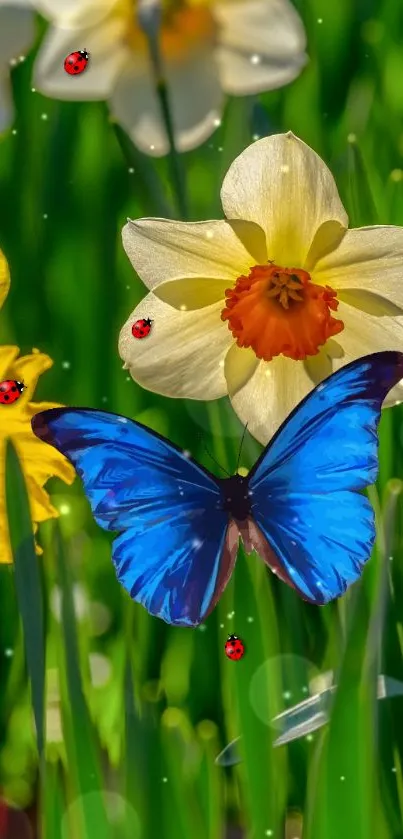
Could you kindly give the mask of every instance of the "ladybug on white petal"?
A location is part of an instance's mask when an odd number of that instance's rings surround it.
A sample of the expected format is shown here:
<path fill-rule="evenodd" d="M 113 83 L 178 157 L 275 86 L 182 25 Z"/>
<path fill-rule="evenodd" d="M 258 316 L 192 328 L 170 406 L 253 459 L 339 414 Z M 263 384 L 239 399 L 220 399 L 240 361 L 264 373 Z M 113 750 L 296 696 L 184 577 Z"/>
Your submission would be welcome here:
<path fill-rule="evenodd" d="M 85 71 L 88 65 L 89 59 L 89 53 L 85 49 L 72 52 L 72 53 L 67 56 L 64 62 L 64 68 L 66 72 L 70 75 L 78 75 Z"/>
<path fill-rule="evenodd" d="M 230 635 L 227 640 L 225 644 L 225 652 L 227 657 L 231 660 L 240 660 L 243 656 L 245 652 L 245 646 L 242 640 L 238 636 L 234 635 Z"/>
<path fill-rule="evenodd" d="M 0 383 L 0 404 L 7 405 L 12 404 L 18 400 L 25 389 L 25 385 L 17 380 L 5 380 Z"/>
<path fill-rule="evenodd" d="M 132 327 L 132 334 L 134 338 L 139 339 L 143 339 L 149 335 L 152 327 L 152 320 L 148 318 L 144 319 L 141 319 L 135 322 Z"/>

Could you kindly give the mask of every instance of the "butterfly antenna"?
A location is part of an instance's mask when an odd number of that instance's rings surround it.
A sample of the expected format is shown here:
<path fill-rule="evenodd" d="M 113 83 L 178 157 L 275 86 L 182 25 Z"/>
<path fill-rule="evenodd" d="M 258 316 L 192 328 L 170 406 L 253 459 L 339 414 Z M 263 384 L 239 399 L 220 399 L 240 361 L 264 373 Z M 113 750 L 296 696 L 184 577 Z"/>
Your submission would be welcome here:
<path fill-rule="evenodd" d="M 230 473 L 223 467 L 218 462 L 211 453 L 207 447 L 201 435 L 199 435 L 200 439 L 200 440 L 205 451 L 214 463 L 229 477 L 231 477 Z"/>
<path fill-rule="evenodd" d="M 240 461 L 241 454 L 244 441 L 248 425 L 248 423 L 247 422 L 244 428 L 243 433 L 241 440 L 240 445 L 237 462 L 235 473 L 237 473 Z"/>

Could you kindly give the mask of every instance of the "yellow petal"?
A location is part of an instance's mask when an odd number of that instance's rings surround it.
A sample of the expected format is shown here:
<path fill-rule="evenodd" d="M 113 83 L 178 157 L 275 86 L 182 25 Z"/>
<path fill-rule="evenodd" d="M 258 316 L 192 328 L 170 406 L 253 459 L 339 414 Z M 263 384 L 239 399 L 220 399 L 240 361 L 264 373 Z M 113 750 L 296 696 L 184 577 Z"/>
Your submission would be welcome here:
<path fill-rule="evenodd" d="M 10 278 L 7 260 L 6 259 L 2 251 L 0 249 L 0 307 L 2 306 L 7 296 L 9 290 L 10 284 Z"/>
<path fill-rule="evenodd" d="M 313 383 L 307 371 L 303 362 L 290 359 L 283 356 L 278 356 L 270 362 L 260 362 L 245 385 L 230 396 L 232 406 L 243 424 L 248 423 L 248 431 L 261 443 L 265 445 L 289 414 L 313 387 Z"/>
<path fill-rule="evenodd" d="M 14 404 L 0 407 L 0 563 L 12 561 L 6 510 L 5 485 L 5 454 L 6 440 L 11 438 L 20 460 L 27 486 L 34 533 L 37 523 L 58 515 L 57 511 L 53 506 L 47 493 L 43 486 L 50 477 L 57 477 L 71 485 L 75 477 L 75 470 L 63 455 L 55 449 L 39 440 L 34 434 L 31 427 L 31 419 L 34 414 L 49 407 L 60 407 L 54 403 L 35 403 L 26 401 L 32 397 L 39 376 L 53 364 L 52 360 L 45 354 L 35 351 L 30 355 L 18 359 L 18 347 L 1 347 L 0 352 L 0 376 L 20 380 L 26 384 L 26 390 Z"/>
<path fill-rule="evenodd" d="M 331 220 L 337 221 L 342 227 L 347 227 L 348 219 L 339 197 L 333 177 L 326 165 L 312 149 L 292 134 L 275 135 L 262 139 L 251 145 L 233 162 L 224 179 L 221 196 L 224 212 L 228 218 L 244 219 L 256 222 L 266 233 L 268 258 L 285 267 L 303 267 L 315 235 L 320 226 Z"/>
<path fill-rule="evenodd" d="M 220 318 L 222 305 L 217 303 L 195 311 L 181 312 L 164 303 L 152 294 L 148 294 L 136 308 L 122 328 L 119 339 L 119 353 L 133 379 L 146 389 L 171 397 L 209 400 L 222 397 L 227 391 L 223 367 L 226 354 L 233 341 L 232 335 Z M 149 316 L 153 321 L 151 332 L 146 338 L 139 340 L 132 336 L 131 329 L 134 321 Z"/>
<path fill-rule="evenodd" d="M 187 223 L 162 219 L 145 219 L 127 222 L 122 232 L 122 237 L 124 248 L 135 270 L 148 288 L 153 289 L 164 282 L 192 278 L 209 278 L 233 283 L 240 274 L 248 273 L 255 260 L 252 254 L 267 257 L 262 233 L 255 224 L 232 224 L 226 221 L 214 221 Z"/>
<path fill-rule="evenodd" d="M 19 352 L 18 348 L 14 346 L 2 346 L 0 349 L 0 381 L 4 380 L 10 376 L 10 368 L 15 360 L 18 356 Z M 15 378 L 15 375 L 10 377 Z"/>
<path fill-rule="evenodd" d="M 313 280 L 322 284 L 327 284 L 338 291 L 355 290 L 363 290 L 386 300 L 403 310 L 403 227 L 391 226 L 375 226 L 348 230 L 345 234 L 337 248 L 319 260 L 313 269 Z"/>
<path fill-rule="evenodd" d="M 25 389 L 18 401 L 6 408 L 8 412 L 7 416 L 15 418 L 19 415 L 23 416 L 26 410 L 26 406 L 32 399 L 39 377 L 54 364 L 52 359 L 47 355 L 38 351 L 33 352 L 32 354 L 16 358 L 18 351 L 16 348 L 1 348 L 10 351 L 15 350 L 14 360 L 10 360 L 7 370 L 7 378 L 19 380 L 25 385 Z M 0 365 L 1 363 L 1 354 L 0 356 Z"/>

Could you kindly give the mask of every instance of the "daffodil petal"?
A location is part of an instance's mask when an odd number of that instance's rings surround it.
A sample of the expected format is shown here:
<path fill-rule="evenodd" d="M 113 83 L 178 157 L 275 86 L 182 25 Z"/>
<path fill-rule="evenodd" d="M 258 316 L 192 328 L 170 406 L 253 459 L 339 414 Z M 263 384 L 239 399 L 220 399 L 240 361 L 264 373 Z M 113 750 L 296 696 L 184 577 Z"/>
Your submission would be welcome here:
<path fill-rule="evenodd" d="M 108 98 L 124 65 L 129 59 L 130 53 L 121 40 L 124 33 L 123 22 L 118 18 L 112 19 L 108 18 L 97 26 L 74 29 L 70 28 L 52 27 L 45 37 L 34 65 L 33 84 L 40 92 L 47 96 L 64 100 L 100 100 Z M 84 72 L 73 77 L 64 71 L 64 58 L 77 49 L 86 49 L 90 56 L 88 65 Z"/>
<path fill-rule="evenodd" d="M 306 64 L 307 58 L 305 51 L 306 39 L 302 22 L 291 4 L 282 0 L 239 0 L 239 2 L 217 2 L 214 7 L 214 14 L 220 25 L 219 45 L 216 54 L 220 70 L 220 78 L 224 90 L 231 95 L 246 95 L 277 88 L 292 81 Z"/>
<path fill-rule="evenodd" d="M 166 79 L 174 129 L 175 144 L 178 151 L 183 152 L 193 149 L 200 145 L 216 130 L 223 104 L 223 95 L 219 81 L 218 70 L 210 48 L 192 53 L 186 60 L 166 62 Z M 137 66 L 132 63 L 120 76 L 111 96 L 110 103 L 111 114 L 127 132 L 136 146 L 145 153 L 152 156 L 161 156 L 169 153 L 169 141 L 161 111 L 161 106 L 149 68 L 148 56 L 145 54 L 142 59 L 140 74 L 140 56 L 137 57 Z"/>
<path fill-rule="evenodd" d="M 224 371 L 229 395 L 232 396 L 246 385 L 260 363 L 253 350 L 246 348 L 241 348 L 233 344 L 226 355 L 224 367 Z"/>
<path fill-rule="evenodd" d="M 344 322 L 344 329 L 332 340 L 341 346 L 344 354 L 339 357 L 334 357 L 333 368 L 335 370 L 349 362 L 364 355 L 385 350 L 401 350 L 403 346 L 403 317 L 384 317 L 374 316 L 340 301 L 336 316 Z"/>
<path fill-rule="evenodd" d="M 116 4 L 116 0 L 35 0 L 35 5 L 39 12 L 47 19 L 51 21 L 62 21 L 65 29 L 69 28 L 86 27 L 94 26 L 104 19 L 111 11 Z"/>
<path fill-rule="evenodd" d="M 8 377 L 20 381 L 25 385 L 25 389 L 18 401 L 7 407 L 10 415 L 24 414 L 27 403 L 31 401 L 35 389 L 39 378 L 44 372 L 53 366 L 53 361 L 49 356 L 43 353 L 36 351 L 29 355 L 23 356 L 13 361 L 9 366 L 7 372 Z"/>
<path fill-rule="evenodd" d="M 286 0 L 239 0 L 232 2 L 225 1 L 214 3 L 214 16 L 221 26 L 219 38 L 220 44 L 234 50 L 240 50 L 246 54 L 270 57 L 290 56 L 297 55 L 304 51 L 306 44 L 306 36 L 302 22 L 293 5 Z"/>
<path fill-rule="evenodd" d="M 189 278 L 209 278 L 233 283 L 240 274 L 248 273 L 255 260 L 247 248 L 248 243 L 256 254 L 259 242 L 259 227 L 251 223 L 232 223 L 227 221 L 183 222 L 160 219 L 146 218 L 135 221 L 128 221 L 122 232 L 123 246 L 135 270 L 148 288 L 153 289 L 164 282 Z M 264 241 L 261 237 L 260 254 L 265 257 Z"/>
<path fill-rule="evenodd" d="M 19 431 L 16 441 L 19 455 L 24 468 L 27 474 L 34 474 L 36 482 L 41 484 L 46 482 L 51 477 L 55 477 L 59 478 L 68 484 L 72 483 L 76 474 L 72 464 L 57 450 L 45 443 L 41 441 L 32 433 L 29 421 L 25 423 L 24 430 Z M 38 404 L 37 409 L 35 413 L 39 413 Z"/>
<path fill-rule="evenodd" d="M 338 291 L 350 290 L 370 292 L 389 301 L 403 310 L 403 227 L 391 226 L 376 226 L 349 230 L 345 234 L 337 248 L 318 261 L 313 270 L 314 281 L 329 285 Z"/>
<path fill-rule="evenodd" d="M 296 361 L 282 356 L 278 356 L 270 362 L 260 362 L 245 385 L 230 396 L 232 406 L 243 424 L 248 424 L 248 431 L 261 443 L 265 446 L 289 414 L 296 406 L 313 388 L 313 383 L 302 361 Z"/>
<path fill-rule="evenodd" d="M 19 353 L 19 349 L 14 346 L 0 346 L 0 382 L 10 377 L 9 370 L 14 361 L 17 357 Z"/>
<path fill-rule="evenodd" d="M 0 249 L 0 307 L 2 306 L 7 296 L 9 290 L 10 284 L 10 278 L 7 260 Z"/>
<path fill-rule="evenodd" d="M 227 94 L 234 96 L 245 96 L 276 89 L 288 84 L 298 77 L 306 63 L 307 59 L 305 55 L 290 58 L 284 57 L 259 58 L 259 63 L 254 63 L 255 54 L 247 55 L 219 46 L 216 53 L 220 74 L 220 78 L 223 89 Z"/>
<path fill-rule="evenodd" d="M 227 393 L 224 371 L 224 358 L 233 341 L 232 335 L 220 319 L 222 306 L 218 303 L 201 310 L 185 312 L 178 311 L 160 300 L 151 293 L 146 296 L 131 314 L 121 331 L 119 339 L 119 353 L 133 379 L 146 389 L 169 397 L 209 400 L 219 398 Z M 134 321 L 146 317 L 153 318 L 151 333 L 142 340 L 134 339 L 131 331 Z"/>
<path fill-rule="evenodd" d="M 333 176 L 321 158 L 308 146 L 290 132 L 264 138 L 251 145 L 234 160 L 224 179 L 221 191 L 221 196 L 224 212 L 228 218 L 240 218 L 256 222 L 266 233 L 268 258 L 285 267 L 303 267 L 317 230 L 326 222 L 333 220 L 346 227 L 348 219 L 339 197 Z"/>

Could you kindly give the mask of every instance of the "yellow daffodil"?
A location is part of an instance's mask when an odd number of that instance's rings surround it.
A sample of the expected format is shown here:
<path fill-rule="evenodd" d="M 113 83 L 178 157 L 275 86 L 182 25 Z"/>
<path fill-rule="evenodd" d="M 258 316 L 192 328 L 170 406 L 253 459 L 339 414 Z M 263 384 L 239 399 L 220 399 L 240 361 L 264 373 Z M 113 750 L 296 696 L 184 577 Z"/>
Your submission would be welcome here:
<path fill-rule="evenodd" d="M 35 403 L 31 401 L 38 379 L 53 363 L 49 356 L 34 349 L 30 355 L 19 357 L 19 348 L 12 346 L 1 346 L 0 351 L 0 382 L 8 380 L 16 380 L 25 386 L 18 400 L 12 404 L 0 406 L 0 563 L 12 563 L 6 509 L 5 486 L 5 458 L 6 440 L 11 439 L 17 451 L 24 473 L 30 502 L 31 514 L 35 529 L 37 524 L 58 515 L 43 487 L 47 480 L 52 477 L 59 477 L 65 482 L 71 484 L 76 476 L 73 467 L 61 454 L 38 439 L 33 433 L 31 427 L 31 419 L 37 413 L 48 408 L 61 407 L 55 403 Z M 9 275 L 6 260 L 0 250 L 0 307 L 4 301 L 9 287 Z"/>
<path fill-rule="evenodd" d="M 347 230 L 348 220 L 331 173 L 319 156 L 291 133 L 266 137 L 248 147 L 232 164 L 222 184 L 221 197 L 226 220 L 188 223 L 157 219 L 129 220 L 123 231 L 123 244 L 134 268 L 150 292 L 135 309 L 120 332 L 119 352 L 133 378 L 146 388 L 167 396 L 209 400 L 229 394 L 235 412 L 258 440 L 265 444 L 282 421 L 313 386 L 339 367 L 366 353 L 403 348 L 403 227 L 377 226 Z M 130 332 L 134 321 L 147 316 L 154 321 L 149 336 L 139 341 Z M 402 382 L 391 393 L 387 404 L 394 404 L 403 392 Z"/>
<path fill-rule="evenodd" d="M 281 87 L 297 77 L 306 62 L 304 29 L 299 17 L 289 0 L 182 0 L 117 0 L 37 0 L 38 7 L 52 23 L 35 64 L 34 84 L 43 94 L 60 99 L 109 99 L 112 115 L 125 129 L 139 149 L 156 156 L 165 154 L 169 148 L 160 105 L 151 68 L 147 39 L 139 23 L 142 12 L 155 17 L 155 27 L 160 19 L 158 39 L 164 73 L 167 83 L 178 150 L 183 151 L 196 147 L 210 135 L 219 123 L 224 94 L 246 95 Z M 64 71 L 63 60 L 71 52 L 80 48 L 90 52 L 90 62 L 85 72 L 73 78 Z"/>
<path fill-rule="evenodd" d="M 13 118 L 13 109 L 10 91 L 9 76 L 10 67 L 24 58 L 24 51 L 32 43 L 34 36 L 34 16 L 30 0 L 0 0 L 0 132 L 9 126 Z"/>

